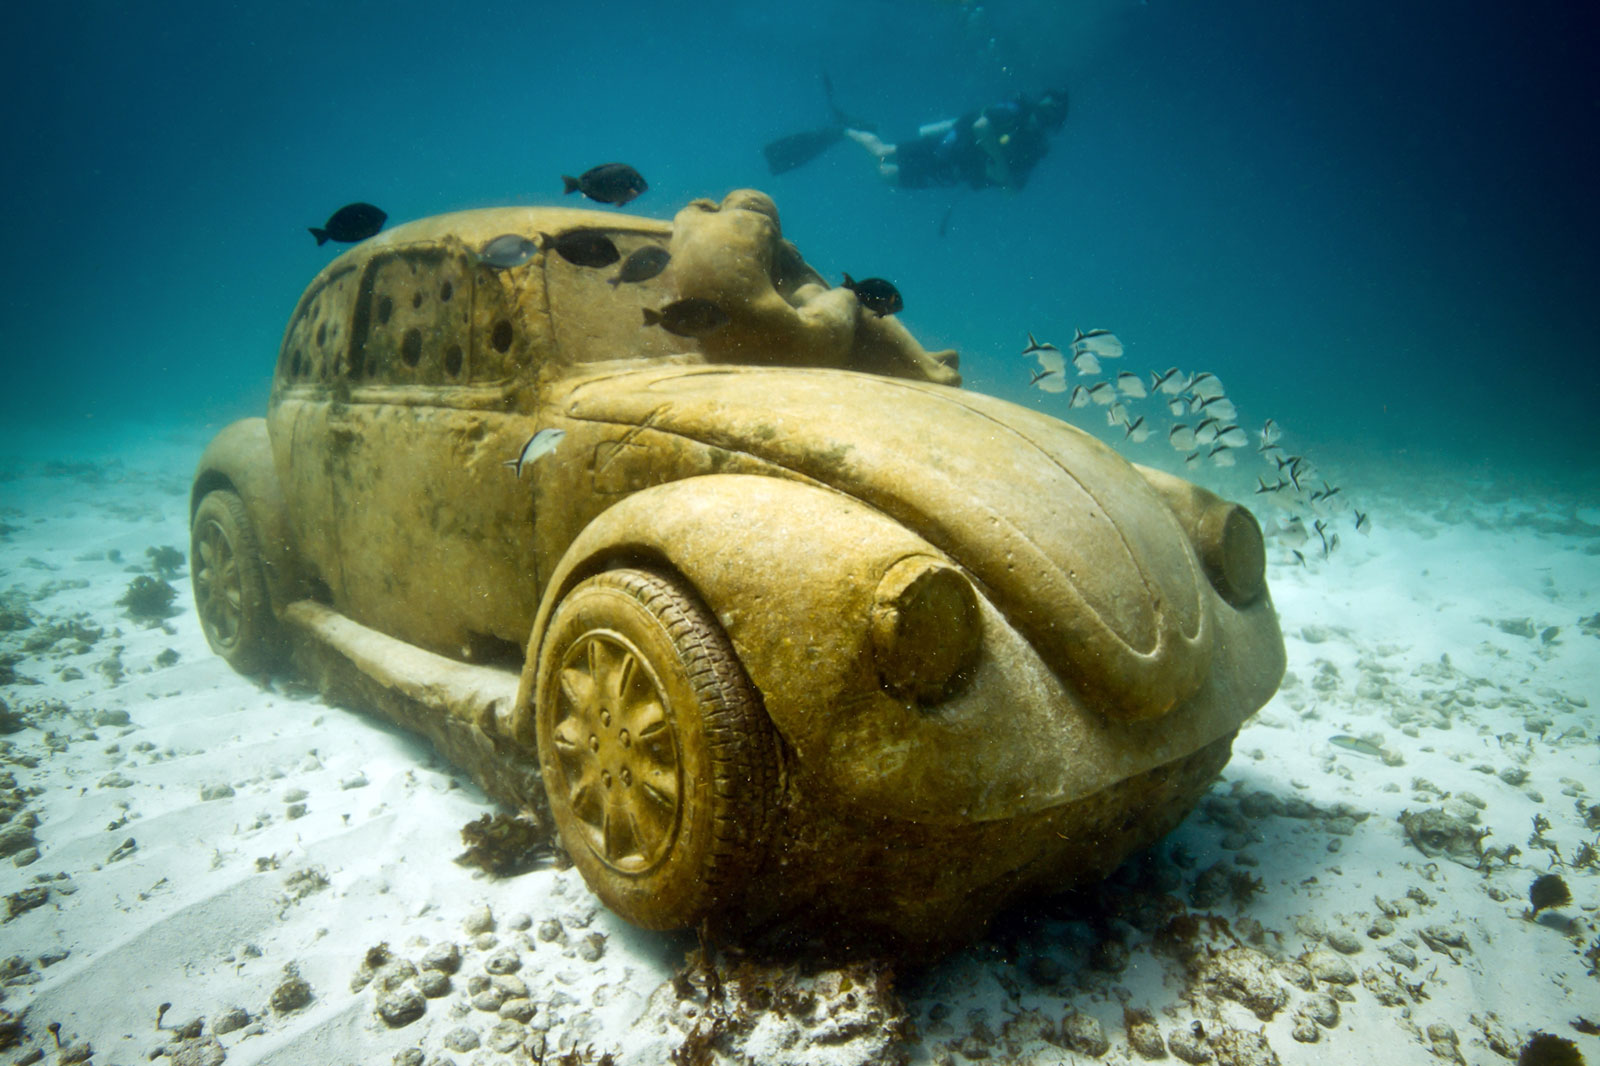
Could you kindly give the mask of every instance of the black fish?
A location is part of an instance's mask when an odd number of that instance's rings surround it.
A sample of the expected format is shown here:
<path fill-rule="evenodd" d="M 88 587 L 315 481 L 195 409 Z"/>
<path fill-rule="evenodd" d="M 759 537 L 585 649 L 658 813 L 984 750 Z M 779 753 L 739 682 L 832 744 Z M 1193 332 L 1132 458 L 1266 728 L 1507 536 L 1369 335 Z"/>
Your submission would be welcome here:
<path fill-rule="evenodd" d="M 608 266 L 620 260 L 620 253 L 611 238 L 601 231 L 592 229 L 578 229 L 565 232 L 556 237 L 541 233 L 544 251 L 554 251 L 564 259 L 576 266 L 596 268 Z"/>
<path fill-rule="evenodd" d="M 670 262 L 670 254 L 666 248 L 659 245 L 647 244 L 638 248 L 625 259 L 617 275 L 608 281 L 614 288 L 622 283 L 636 283 L 648 280 L 660 274 Z"/>
<path fill-rule="evenodd" d="M 566 175 L 562 176 L 565 195 L 577 191 L 593 201 L 623 206 L 647 190 L 648 186 L 645 180 L 634 167 L 621 163 L 608 163 L 591 168 L 576 178 Z"/>
<path fill-rule="evenodd" d="M 678 300 L 659 309 L 642 308 L 645 326 L 658 325 L 669 333 L 685 337 L 703 337 L 727 325 L 730 319 L 726 312 L 717 304 L 708 300 L 690 297 Z"/>
<path fill-rule="evenodd" d="M 897 288 L 890 282 L 881 278 L 870 278 L 855 282 L 847 272 L 844 276 L 843 286 L 855 293 L 860 304 L 879 317 L 897 312 L 903 309 L 903 300 Z"/>
<path fill-rule="evenodd" d="M 477 253 L 478 261 L 499 269 L 507 269 L 522 265 L 534 257 L 539 249 L 537 243 L 519 234 L 509 233 L 495 238 L 484 245 L 481 251 Z"/>
<path fill-rule="evenodd" d="M 356 202 L 340 208 L 331 216 L 322 228 L 310 227 L 309 231 L 315 238 L 319 246 L 331 239 L 337 242 L 352 243 L 366 239 L 376 234 L 382 229 L 387 217 L 384 211 L 370 203 Z"/>

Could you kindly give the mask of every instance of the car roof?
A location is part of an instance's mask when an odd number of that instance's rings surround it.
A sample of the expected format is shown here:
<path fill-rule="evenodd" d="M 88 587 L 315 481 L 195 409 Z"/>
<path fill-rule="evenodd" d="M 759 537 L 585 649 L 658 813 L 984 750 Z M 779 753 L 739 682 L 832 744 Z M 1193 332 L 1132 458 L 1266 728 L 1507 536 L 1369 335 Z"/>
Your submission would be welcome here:
<path fill-rule="evenodd" d="M 475 249 L 502 235 L 514 233 L 533 238 L 542 233 L 553 233 L 589 227 L 667 237 L 671 234 L 671 222 L 636 215 L 579 208 L 540 206 L 518 206 L 474 209 L 436 215 L 393 226 L 345 251 L 322 270 L 323 275 L 337 273 L 363 262 L 381 251 L 413 245 L 454 241 Z"/>

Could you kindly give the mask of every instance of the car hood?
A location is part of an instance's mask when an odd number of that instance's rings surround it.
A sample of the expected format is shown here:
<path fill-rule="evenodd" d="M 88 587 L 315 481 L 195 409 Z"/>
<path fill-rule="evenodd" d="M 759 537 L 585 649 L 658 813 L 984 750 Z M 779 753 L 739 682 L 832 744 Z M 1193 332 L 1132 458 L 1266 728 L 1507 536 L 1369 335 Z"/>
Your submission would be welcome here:
<path fill-rule="evenodd" d="M 1208 590 L 1197 556 L 1168 505 L 1131 465 L 1102 443 L 1061 421 L 993 397 L 943 386 L 838 370 L 675 366 L 602 374 L 576 383 L 558 405 L 573 419 L 641 426 L 744 454 L 852 496 L 896 519 L 955 560 L 1059 676 L 1082 691 L 1088 703 L 1117 718 L 1142 719 L 1166 713 L 1194 693 L 1204 679 L 1212 643 Z"/>

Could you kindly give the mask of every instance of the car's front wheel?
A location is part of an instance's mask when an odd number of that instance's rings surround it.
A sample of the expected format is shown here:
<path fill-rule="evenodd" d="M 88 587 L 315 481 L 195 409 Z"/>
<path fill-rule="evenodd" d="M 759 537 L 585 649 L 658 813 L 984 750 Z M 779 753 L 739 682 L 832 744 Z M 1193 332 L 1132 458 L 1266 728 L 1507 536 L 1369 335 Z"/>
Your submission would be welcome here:
<path fill-rule="evenodd" d="M 206 493 L 196 510 L 191 527 L 191 574 L 197 613 L 210 647 L 242 674 L 257 674 L 272 669 L 282 651 L 280 630 L 269 600 L 261 552 L 242 499 L 232 491 L 221 489 Z"/>
<path fill-rule="evenodd" d="M 778 764 L 776 739 L 764 710 L 723 629 L 688 587 L 675 577 L 647 570 L 621 569 L 595 574 L 569 590 L 552 615 L 539 655 L 534 700 L 541 768 L 554 819 L 568 852 L 592 889 L 616 912 L 642 927 L 664 929 L 692 926 L 732 897 L 761 860 L 776 803 Z"/>

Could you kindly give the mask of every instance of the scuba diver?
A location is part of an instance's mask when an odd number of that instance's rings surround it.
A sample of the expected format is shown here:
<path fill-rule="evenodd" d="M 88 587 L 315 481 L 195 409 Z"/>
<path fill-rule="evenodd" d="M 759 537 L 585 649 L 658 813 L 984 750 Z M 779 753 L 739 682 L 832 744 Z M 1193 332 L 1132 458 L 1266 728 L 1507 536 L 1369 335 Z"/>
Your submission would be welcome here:
<path fill-rule="evenodd" d="M 836 122 L 828 127 L 793 134 L 766 145 L 763 150 L 772 174 L 781 174 L 806 164 L 843 139 L 853 140 L 875 158 L 881 177 L 900 188 L 948 187 L 965 184 L 974 189 L 998 187 L 1014 191 L 1023 188 L 1031 172 L 1048 151 L 1049 135 L 1059 130 L 1067 118 L 1067 96 L 1064 90 L 1050 90 L 1032 97 L 1020 93 L 973 113 L 922 126 L 914 138 L 896 143 L 884 142 L 871 127 L 849 118 L 832 105 L 831 88 L 825 81 Z"/>

